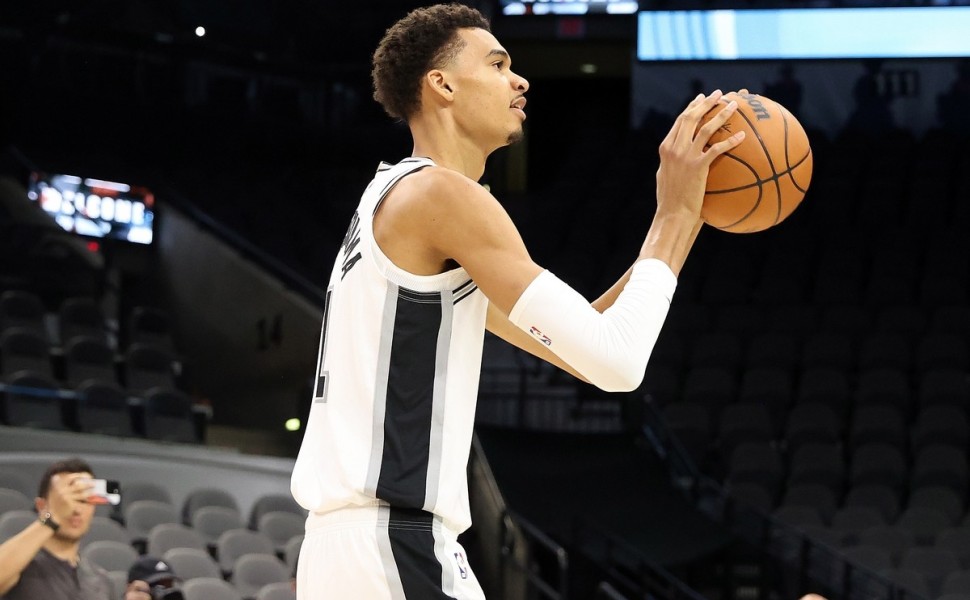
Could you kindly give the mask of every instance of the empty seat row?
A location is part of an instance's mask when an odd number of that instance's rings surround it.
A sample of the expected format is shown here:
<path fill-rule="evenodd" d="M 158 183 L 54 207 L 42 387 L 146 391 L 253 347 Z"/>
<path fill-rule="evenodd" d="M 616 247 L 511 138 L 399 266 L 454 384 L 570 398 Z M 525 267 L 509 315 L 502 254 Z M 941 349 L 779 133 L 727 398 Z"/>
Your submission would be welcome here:
<path fill-rule="evenodd" d="M 72 337 L 60 352 L 55 353 L 45 338 L 31 329 L 23 327 L 12 327 L 0 332 L 0 376 L 7 380 L 16 373 L 25 371 L 61 381 L 68 387 L 75 387 L 86 381 L 94 380 L 122 385 L 135 394 L 154 387 L 179 388 L 178 376 L 181 365 L 175 355 L 163 348 L 143 343 L 132 344 L 119 356 L 104 340 L 88 335 Z"/>
<path fill-rule="evenodd" d="M 89 297 L 75 297 L 64 299 L 55 311 L 49 311 L 39 296 L 27 290 L 8 290 L 0 294 L 0 333 L 12 327 L 31 329 L 56 345 L 64 345 L 77 336 L 91 337 L 118 346 L 125 347 L 138 343 L 159 347 L 171 351 L 175 349 L 170 318 L 165 310 L 148 306 L 137 306 L 132 309 L 120 332 L 118 326 L 108 319 L 97 300 Z M 119 344 L 118 335 L 125 337 Z"/>

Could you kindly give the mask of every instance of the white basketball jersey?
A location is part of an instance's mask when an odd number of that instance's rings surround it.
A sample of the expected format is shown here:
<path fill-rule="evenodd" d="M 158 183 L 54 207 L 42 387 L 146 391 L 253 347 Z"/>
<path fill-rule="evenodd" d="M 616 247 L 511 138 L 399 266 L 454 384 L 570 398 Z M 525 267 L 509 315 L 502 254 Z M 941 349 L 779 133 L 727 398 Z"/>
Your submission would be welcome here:
<path fill-rule="evenodd" d="M 466 475 L 480 375 L 487 300 L 462 267 L 434 276 L 416 276 L 397 267 L 382 253 L 373 236 L 373 217 L 385 196 L 402 177 L 435 163 L 425 158 L 408 158 L 393 166 L 383 162 L 363 195 L 334 264 L 327 295 L 314 395 L 305 434 L 292 476 L 291 489 L 296 500 L 309 511 L 325 512 L 349 506 L 371 505 L 378 501 L 400 508 L 422 509 L 440 517 L 446 526 L 459 533 L 471 526 Z"/>

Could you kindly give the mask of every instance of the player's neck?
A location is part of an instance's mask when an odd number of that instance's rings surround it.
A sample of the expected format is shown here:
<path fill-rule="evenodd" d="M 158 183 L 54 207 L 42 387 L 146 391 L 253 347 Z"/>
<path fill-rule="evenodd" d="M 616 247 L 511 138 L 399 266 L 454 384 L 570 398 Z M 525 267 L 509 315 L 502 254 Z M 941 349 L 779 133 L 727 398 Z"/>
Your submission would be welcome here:
<path fill-rule="evenodd" d="M 439 166 L 451 169 L 461 173 L 477 182 L 483 176 L 486 159 L 493 149 L 485 149 L 467 136 L 463 135 L 452 127 L 427 127 L 412 122 L 411 129 L 414 142 L 412 156 L 430 158 Z"/>

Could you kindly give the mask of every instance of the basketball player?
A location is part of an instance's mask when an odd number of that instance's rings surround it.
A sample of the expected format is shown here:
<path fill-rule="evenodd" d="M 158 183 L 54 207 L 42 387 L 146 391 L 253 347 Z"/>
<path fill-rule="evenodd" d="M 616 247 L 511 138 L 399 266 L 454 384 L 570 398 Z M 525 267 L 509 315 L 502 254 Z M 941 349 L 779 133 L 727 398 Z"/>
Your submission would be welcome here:
<path fill-rule="evenodd" d="M 636 389 L 668 310 L 678 274 L 702 225 L 699 215 L 709 164 L 744 139 L 740 133 L 705 149 L 710 137 L 737 108 L 733 101 L 695 133 L 699 120 L 718 102 L 721 92 L 697 96 L 677 119 L 660 148 L 661 165 L 657 175 L 657 210 L 639 254 L 624 277 L 592 304 L 531 259 L 516 228 L 501 205 L 478 183 L 490 153 L 523 137 L 528 82 L 511 69 L 511 59 L 478 11 L 454 3 L 415 10 L 389 29 L 373 56 L 374 96 L 392 117 L 406 120 L 413 138 L 413 155 L 396 164 L 381 164 L 363 196 L 338 253 L 329 283 L 312 409 L 292 478 L 292 494 L 310 512 L 296 579 L 299 599 L 482 599 L 483 593 L 456 537 L 470 525 L 466 476 L 485 329 L 607 391 Z M 597 105 L 581 110 L 609 110 Z"/>

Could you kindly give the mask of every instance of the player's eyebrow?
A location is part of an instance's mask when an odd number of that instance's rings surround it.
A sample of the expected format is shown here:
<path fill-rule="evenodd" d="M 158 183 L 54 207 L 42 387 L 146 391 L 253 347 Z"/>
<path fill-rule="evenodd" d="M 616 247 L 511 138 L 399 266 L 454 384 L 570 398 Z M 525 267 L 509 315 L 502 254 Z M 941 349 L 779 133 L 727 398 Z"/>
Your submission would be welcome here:
<path fill-rule="evenodd" d="M 496 55 L 501 56 L 507 60 L 510 58 L 509 54 L 507 51 L 500 49 L 492 49 L 485 57 L 488 58 Z"/>

